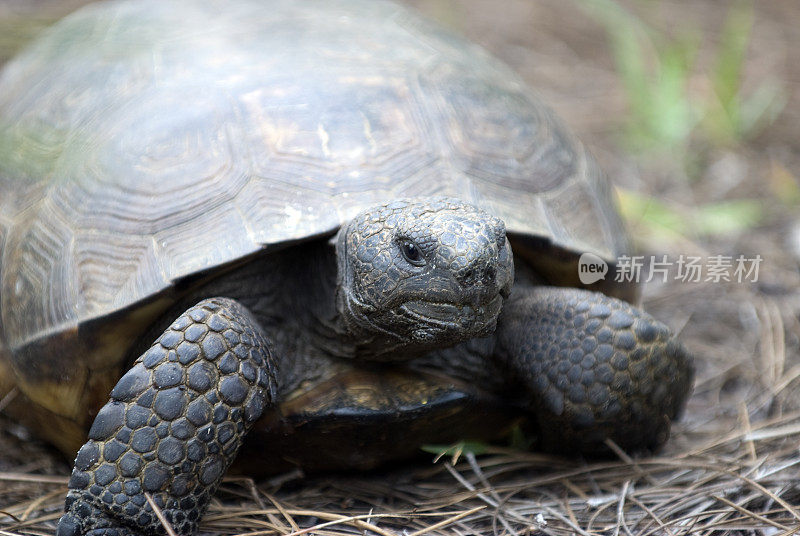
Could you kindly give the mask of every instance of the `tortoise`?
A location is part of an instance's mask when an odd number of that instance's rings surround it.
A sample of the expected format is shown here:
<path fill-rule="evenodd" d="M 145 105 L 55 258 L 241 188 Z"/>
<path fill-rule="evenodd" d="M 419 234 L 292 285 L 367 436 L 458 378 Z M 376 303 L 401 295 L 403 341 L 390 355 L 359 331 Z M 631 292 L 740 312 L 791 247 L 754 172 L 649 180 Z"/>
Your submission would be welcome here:
<path fill-rule="evenodd" d="M 76 458 L 58 536 L 163 534 L 145 491 L 180 534 L 192 534 L 211 496 L 244 442 L 246 470 L 257 474 L 295 463 L 318 468 L 363 468 L 411 455 L 424 443 L 499 438 L 515 425 L 529 428 L 539 449 L 596 453 L 610 440 L 630 450 L 658 448 L 685 403 L 692 381 L 691 358 L 667 327 L 636 307 L 637 286 L 611 277 L 581 285 L 577 260 L 585 252 L 610 264 L 629 249 L 628 238 L 613 205 L 609 182 L 584 148 L 508 68 L 482 50 L 391 2 L 371 0 L 238 0 L 219 6 L 199 0 L 118 0 L 85 7 L 58 23 L 7 65 L 0 79 L 0 310 L 2 321 L 1 395 L 17 390 L 6 411 Z"/>

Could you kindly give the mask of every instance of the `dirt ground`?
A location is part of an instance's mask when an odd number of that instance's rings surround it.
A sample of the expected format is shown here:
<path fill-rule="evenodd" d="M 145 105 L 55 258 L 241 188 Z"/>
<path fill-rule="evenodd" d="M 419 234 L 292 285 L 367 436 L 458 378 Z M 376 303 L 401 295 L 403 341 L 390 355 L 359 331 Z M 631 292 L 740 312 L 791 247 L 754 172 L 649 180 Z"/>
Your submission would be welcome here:
<path fill-rule="evenodd" d="M 617 460 L 598 462 L 563 460 L 499 449 L 482 456 L 464 455 L 459 462 L 417 463 L 370 475 L 341 475 L 305 478 L 295 473 L 261 483 L 238 477 L 226 481 L 201 530 L 219 534 L 297 534 L 311 526 L 315 534 L 365 533 L 386 535 L 465 534 L 790 534 L 800 531 L 800 168 L 800 4 L 795 0 L 753 1 L 752 29 L 742 70 L 741 94 L 750 96 L 767 80 L 776 88 L 776 117 L 735 140 L 710 140 L 695 127 L 675 147 L 635 150 L 622 138 L 632 116 L 631 99 L 601 17 L 570 0 L 408 0 L 411 5 L 456 32 L 471 38 L 505 61 L 549 103 L 596 156 L 617 187 L 640 254 L 645 257 L 728 256 L 762 257 L 757 281 L 704 281 L 697 283 L 656 279 L 643 287 L 643 307 L 673 328 L 696 358 L 696 389 L 664 452 L 650 458 L 631 460 L 621 451 Z M 58 515 L 70 464 L 0 415 L 0 534 L 50 534 Z M 711 91 L 710 77 L 724 39 L 726 17 L 736 2 L 728 0 L 625 0 L 617 4 L 667 41 L 691 34 L 697 46 L 686 83 L 687 98 L 701 102 Z M 0 61 L 40 27 L 79 4 L 79 0 L 56 3 L 51 0 L 0 0 Z M 652 48 L 644 48 L 645 64 L 657 64 L 664 41 L 656 38 Z"/>

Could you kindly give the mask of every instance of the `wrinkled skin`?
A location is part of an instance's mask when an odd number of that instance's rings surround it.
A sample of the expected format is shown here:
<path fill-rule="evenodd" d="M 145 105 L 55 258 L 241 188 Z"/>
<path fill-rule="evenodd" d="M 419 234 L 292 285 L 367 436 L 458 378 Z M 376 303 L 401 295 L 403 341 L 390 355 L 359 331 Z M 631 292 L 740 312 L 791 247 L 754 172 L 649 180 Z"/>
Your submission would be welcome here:
<path fill-rule="evenodd" d="M 163 534 L 163 529 L 143 495 L 147 491 L 179 533 L 191 535 L 248 430 L 294 386 L 315 373 L 308 363 L 341 361 L 355 367 L 424 362 L 461 381 L 481 382 L 526 411 L 541 430 L 542 444 L 553 450 L 591 451 L 609 438 L 624 448 L 656 447 L 667 439 L 670 420 L 679 413 L 691 387 L 692 370 L 689 356 L 663 325 L 624 302 L 585 290 L 537 286 L 526 280 L 513 284 L 514 262 L 501 220 L 454 198 L 403 199 L 362 212 L 341 230 L 336 249 L 337 280 L 304 278 L 302 270 L 283 278 L 263 296 L 279 296 L 296 286 L 307 290 L 306 314 L 285 309 L 279 300 L 254 300 L 253 278 L 237 295 L 203 300 L 178 316 L 113 388 L 110 402 L 100 410 L 87 442 L 78 453 L 63 516 L 58 526 L 58 536 Z M 267 269 L 251 277 L 267 280 L 275 273 Z M 467 359 L 466 342 L 480 341 Z M 297 337 L 306 340 L 305 346 L 296 346 Z"/>
<path fill-rule="evenodd" d="M 494 332 L 503 297 L 508 297 L 513 281 L 513 259 L 502 221 L 457 200 L 435 200 L 409 203 L 397 202 L 363 213 L 348 225 L 337 246 L 341 280 L 337 293 L 337 307 L 347 331 L 357 337 L 356 357 L 379 360 L 407 359 L 441 347 Z"/>

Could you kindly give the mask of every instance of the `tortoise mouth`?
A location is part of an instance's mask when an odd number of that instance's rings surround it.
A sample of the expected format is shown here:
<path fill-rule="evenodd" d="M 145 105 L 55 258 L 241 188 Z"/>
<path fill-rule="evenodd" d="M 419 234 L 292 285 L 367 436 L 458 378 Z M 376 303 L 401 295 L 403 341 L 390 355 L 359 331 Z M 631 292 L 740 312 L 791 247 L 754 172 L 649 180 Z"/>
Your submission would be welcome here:
<path fill-rule="evenodd" d="M 497 318 L 500 312 L 503 302 L 503 295 L 496 295 L 485 303 L 475 304 L 446 303 L 423 300 L 412 300 L 403 304 L 400 308 L 407 315 L 430 324 L 435 324 L 445 326 L 474 326 L 480 329 Z"/>

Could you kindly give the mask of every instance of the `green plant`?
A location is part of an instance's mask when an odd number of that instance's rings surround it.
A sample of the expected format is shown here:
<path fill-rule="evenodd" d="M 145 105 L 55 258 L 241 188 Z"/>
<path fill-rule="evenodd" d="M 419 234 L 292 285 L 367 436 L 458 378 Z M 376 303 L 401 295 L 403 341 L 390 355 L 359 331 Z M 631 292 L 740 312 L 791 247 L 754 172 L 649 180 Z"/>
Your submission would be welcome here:
<path fill-rule="evenodd" d="M 785 104 L 785 97 L 779 84 L 774 80 L 768 79 L 764 81 L 747 97 L 742 96 L 742 73 L 753 22 L 753 3 L 748 0 L 739 0 L 732 5 L 728 12 L 723 28 L 714 68 L 710 74 L 712 91 L 707 100 L 704 118 L 704 128 L 709 137 L 719 145 L 728 145 L 746 138 L 758 131 L 759 126 L 769 123 L 778 114 Z"/>
<path fill-rule="evenodd" d="M 697 47 L 697 39 L 687 36 L 677 39 L 671 39 L 647 25 L 640 19 L 613 0 L 577 0 L 578 4 L 597 21 L 605 27 L 617 70 L 623 84 L 629 106 L 629 113 L 624 140 L 632 149 L 643 151 L 655 149 L 671 150 L 680 149 L 699 119 L 688 96 L 688 84 Z"/>
<path fill-rule="evenodd" d="M 755 134 L 761 126 L 768 124 L 781 110 L 785 101 L 781 86 L 775 80 L 765 80 L 747 97 L 742 96 L 742 73 L 753 20 L 753 0 L 736 0 L 728 10 L 712 68 L 709 72 L 696 72 L 695 59 L 700 43 L 697 30 L 687 24 L 681 35 L 671 36 L 646 23 L 614 0 L 576 0 L 579 6 L 605 27 L 617 70 L 625 88 L 630 113 L 624 137 L 626 144 L 633 150 L 644 152 L 656 150 L 674 153 L 684 153 L 692 136 L 698 129 L 701 136 L 716 146 L 735 144 Z M 694 86 L 711 88 L 705 93 L 690 90 Z M 700 84 L 689 84 L 698 77 Z"/>
<path fill-rule="evenodd" d="M 635 235 L 640 237 L 645 243 L 674 243 L 690 237 L 700 237 L 730 235 L 736 235 L 757 225 L 765 218 L 765 207 L 760 201 L 753 199 L 735 199 L 703 204 L 698 206 L 670 204 L 629 190 L 617 188 L 617 201 L 623 218 L 631 225 L 637 228 Z"/>

